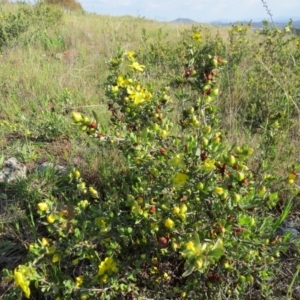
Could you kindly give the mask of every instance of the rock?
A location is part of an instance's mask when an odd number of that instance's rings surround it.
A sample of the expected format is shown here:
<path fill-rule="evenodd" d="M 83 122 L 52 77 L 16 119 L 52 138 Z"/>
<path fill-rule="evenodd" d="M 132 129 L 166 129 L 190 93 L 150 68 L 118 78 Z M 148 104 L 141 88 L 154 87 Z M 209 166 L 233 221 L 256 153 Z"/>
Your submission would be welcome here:
<path fill-rule="evenodd" d="M 298 229 L 297 230 L 296 225 L 293 219 L 289 218 L 287 218 L 287 219 L 283 221 L 281 225 L 277 228 L 276 233 L 276 235 L 281 236 L 283 236 L 289 233 L 291 239 L 300 238 L 300 233 Z"/>
<path fill-rule="evenodd" d="M 277 235 L 280 236 L 284 236 L 288 233 L 290 233 L 290 237 L 291 239 L 300 238 L 300 233 L 296 228 L 288 227 L 290 228 L 279 227 L 276 232 Z"/>
<path fill-rule="evenodd" d="M 11 157 L 4 161 L 2 170 L 0 172 L 0 182 L 13 182 L 21 179 L 25 179 L 27 170 L 25 165 L 19 162 L 15 157 Z"/>
<path fill-rule="evenodd" d="M 39 173 L 44 172 L 48 169 L 52 169 L 56 172 L 62 174 L 66 173 L 68 170 L 68 168 L 64 166 L 56 165 L 52 163 L 48 162 L 44 162 L 35 169 L 39 172 Z"/>
<path fill-rule="evenodd" d="M 79 56 L 79 55 L 78 51 L 71 49 L 69 50 L 67 50 L 61 53 L 57 53 L 55 56 L 55 58 L 68 63 L 72 64 L 76 61 Z"/>

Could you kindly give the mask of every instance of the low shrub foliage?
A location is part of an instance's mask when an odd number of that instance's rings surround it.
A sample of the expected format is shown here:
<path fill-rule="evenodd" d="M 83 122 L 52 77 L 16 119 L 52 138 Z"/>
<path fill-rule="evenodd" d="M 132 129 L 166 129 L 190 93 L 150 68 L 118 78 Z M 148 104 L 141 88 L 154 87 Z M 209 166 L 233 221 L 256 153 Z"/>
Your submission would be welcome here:
<path fill-rule="evenodd" d="M 44 30 L 49 27 L 55 25 L 61 18 L 63 14 L 61 10 L 54 6 L 49 6 L 42 2 L 40 2 L 33 6 L 25 4 L 20 5 L 15 12 L 6 12 L 2 11 L 0 5 L 0 50 L 5 47 L 10 47 L 14 45 L 21 40 L 26 32 L 29 32 L 24 41 L 29 39 L 40 31 Z M 34 27 L 34 30 L 30 30 Z"/>

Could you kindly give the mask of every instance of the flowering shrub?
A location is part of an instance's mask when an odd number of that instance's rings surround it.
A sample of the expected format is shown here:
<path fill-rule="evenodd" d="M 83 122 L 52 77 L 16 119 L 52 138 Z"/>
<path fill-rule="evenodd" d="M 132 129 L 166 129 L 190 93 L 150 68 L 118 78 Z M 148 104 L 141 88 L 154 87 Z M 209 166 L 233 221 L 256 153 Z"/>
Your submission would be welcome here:
<path fill-rule="evenodd" d="M 218 55 L 208 53 L 200 32 L 193 31 L 187 38 L 183 70 L 170 84 L 161 89 L 147 79 L 145 66 L 139 62 L 135 53 L 119 50 L 117 54 L 109 63 L 110 74 L 106 84 L 107 105 L 111 114 L 109 130 L 104 127 L 94 111 L 93 120 L 78 112 L 73 112 L 72 118 L 78 129 L 99 140 L 99 144 L 104 148 L 108 145 L 116 147 L 122 155 L 124 171 L 108 185 L 103 196 L 100 190 L 86 182 L 77 168 L 70 172 L 65 183 L 72 188 L 68 196 L 68 204 L 62 204 L 58 196 L 44 200 L 37 204 L 41 224 L 47 228 L 47 236 L 30 245 L 27 264 L 34 272 L 21 272 L 22 266 L 15 270 L 15 281 L 29 299 L 31 281 L 46 295 L 71 298 L 130 299 L 138 297 L 205 299 L 224 299 L 231 294 L 243 298 L 249 285 L 256 284 L 262 295 L 268 295 L 268 281 L 273 275 L 280 252 L 285 250 L 282 240 L 273 234 L 279 223 L 269 211 L 280 201 L 277 192 L 270 189 L 272 178 L 266 174 L 258 182 L 247 166 L 247 160 L 255 151 L 247 145 L 226 145 L 225 137 L 220 127 L 218 108 L 214 105 L 219 94 L 218 77 L 227 61 Z M 293 191 L 294 182 L 290 180 L 287 188 L 284 180 L 279 188 Z M 287 178 L 294 181 L 293 171 Z M 175 98 L 170 96 L 173 91 Z"/>

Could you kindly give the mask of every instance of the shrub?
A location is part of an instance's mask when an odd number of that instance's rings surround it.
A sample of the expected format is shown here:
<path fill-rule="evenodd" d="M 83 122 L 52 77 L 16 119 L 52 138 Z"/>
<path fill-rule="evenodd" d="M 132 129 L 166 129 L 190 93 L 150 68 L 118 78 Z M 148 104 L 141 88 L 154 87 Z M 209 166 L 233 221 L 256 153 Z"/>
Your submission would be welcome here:
<path fill-rule="evenodd" d="M 123 169 L 118 173 L 111 169 L 112 176 L 103 191 L 84 181 L 79 170 L 74 169 L 59 184 L 65 188 L 59 194 L 55 188 L 51 197 L 46 197 L 37 204 L 39 226 L 44 226 L 46 230 L 44 235 L 30 244 L 27 259 L 12 272 L 6 271 L 7 278 L 13 278 L 28 299 L 32 293 L 42 293 L 46 296 L 88 299 L 133 299 L 137 297 L 204 299 L 226 299 L 231 296 L 245 299 L 248 287 L 254 284 L 264 298 L 270 296 L 269 282 L 278 266 L 279 251 L 285 251 L 288 237 L 280 238 L 273 234 L 290 209 L 288 204 L 278 220 L 273 217 L 272 210 L 279 200 L 278 193 L 270 188 L 276 179 L 278 190 L 285 191 L 287 198 L 291 201 L 296 193 L 294 186 L 295 173 L 293 169 L 286 176 L 287 182 L 264 173 L 258 180 L 247 167 L 248 158 L 254 153 L 248 145 L 226 145 L 223 132 L 220 127 L 220 116 L 215 103 L 219 93 L 217 78 L 227 63 L 225 59 L 207 51 L 212 48 L 201 39 L 201 32 L 186 32 L 186 47 L 183 54 L 183 68 L 167 87 L 156 88 L 155 82 L 149 82 L 145 73 L 145 66 L 139 63 L 135 52 L 119 50 L 109 64 L 110 74 L 106 87 L 107 103 L 111 116 L 109 128 L 103 127 L 95 111 L 92 119 L 77 112 L 73 112 L 73 120 L 78 129 L 99 141 L 102 148 L 116 147 L 122 155 Z M 171 122 L 170 115 L 176 104 L 176 120 Z M 170 97 L 172 89 L 176 96 L 176 101 Z"/>
<path fill-rule="evenodd" d="M 65 9 L 70 10 L 79 10 L 83 11 L 83 9 L 81 5 L 78 1 L 74 0 L 45 0 L 46 5 L 47 4 L 56 5 Z"/>
<path fill-rule="evenodd" d="M 24 4 L 20 4 L 16 12 L 14 13 L 10 12 L 6 13 L 0 10 L 0 50 L 4 47 L 10 46 L 17 42 L 21 38 L 25 32 L 29 31 L 33 26 L 35 35 L 39 31 L 43 30 L 50 26 L 52 26 L 58 22 L 62 16 L 62 11 L 56 8 L 51 7 L 46 5 L 42 3 L 38 3 L 36 6 L 32 6 Z"/>

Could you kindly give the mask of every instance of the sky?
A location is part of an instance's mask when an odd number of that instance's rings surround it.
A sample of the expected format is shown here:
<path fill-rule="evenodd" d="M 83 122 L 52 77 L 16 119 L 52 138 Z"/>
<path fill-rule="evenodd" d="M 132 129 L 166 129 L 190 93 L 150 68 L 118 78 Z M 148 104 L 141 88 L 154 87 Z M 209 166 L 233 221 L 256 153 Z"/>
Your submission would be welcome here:
<path fill-rule="evenodd" d="M 86 11 L 115 16 L 126 15 L 138 16 L 161 21 L 171 21 L 180 18 L 188 18 L 201 23 L 216 21 L 261 21 L 270 18 L 261 0 L 78 0 Z M 274 21 L 289 20 L 290 17 L 296 20 L 300 20 L 300 0 L 266 0 L 269 8 L 273 16 Z"/>

